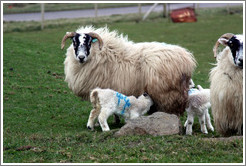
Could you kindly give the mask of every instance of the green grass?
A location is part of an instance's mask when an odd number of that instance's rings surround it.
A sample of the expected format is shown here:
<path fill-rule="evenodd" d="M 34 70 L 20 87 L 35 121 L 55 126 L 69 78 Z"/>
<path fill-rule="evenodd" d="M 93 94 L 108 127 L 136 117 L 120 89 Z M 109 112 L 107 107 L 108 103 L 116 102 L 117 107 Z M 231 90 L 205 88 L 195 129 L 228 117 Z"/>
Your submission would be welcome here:
<path fill-rule="evenodd" d="M 114 133 L 124 124 L 114 125 L 112 116 L 109 120 L 110 132 L 103 133 L 98 126 L 94 132 L 87 130 L 86 125 L 91 107 L 90 103 L 75 96 L 64 81 L 64 67 L 65 51 L 60 50 L 60 42 L 65 33 L 76 29 L 79 24 L 70 22 L 71 24 L 49 27 L 42 31 L 35 30 L 31 31 L 4 33 L 3 40 L 3 135 L 3 163 L 58 163 L 62 162 L 81 163 L 88 163 L 101 162 L 110 163 L 114 162 L 121 163 L 233 163 L 243 163 L 243 139 L 225 142 L 226 141 L 206 141 L 202 138 L 208 138 L 221 137 L 216 131 L 205 135 L 201 133 L 197 118 L 193 127 L 193 136 L 178 135 L 166 136 L 134 136 L 114 137 Z M 212 51 L 213 46 L 219 36 L 227 32 L 242 33 L 243 29 L 243 17 L 241 12 L 231 15 L 222 14 L 224 10 L 204 10 L 198 17 L 198 23 L 182 23 L 176 24 L 159 17 L 156 17 L 145 22 L 127 21 L 108 21 L 108 27 L 112 30 L 116 29 L 120 32 L 128 35 L 130 40 L 137 42 L 148 41 L 157 41 L 181 45 L 191 51 L 199 64 L 193 76 L 195 83 L 207 88 L 209 87 L 208 74 L 213 65 L 209 64 L 215 62 Z M 99 22 L 96 27 L 104 26 L 105 22 Z M 185 116 L 180 119 L 184 124 Z M 18 148 L 23 148 L 19 152 Z M 26 147 L 30 145 L 31 149 Z"/>

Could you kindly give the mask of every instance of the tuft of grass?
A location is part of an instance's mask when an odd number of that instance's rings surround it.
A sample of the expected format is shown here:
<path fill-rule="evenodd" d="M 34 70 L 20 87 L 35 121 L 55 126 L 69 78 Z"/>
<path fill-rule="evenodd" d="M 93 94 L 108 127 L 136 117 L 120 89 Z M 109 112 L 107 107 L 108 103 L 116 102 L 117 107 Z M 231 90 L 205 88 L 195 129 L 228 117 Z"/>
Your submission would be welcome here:
<path fill-rule="evenodd" d="M 60 50 L 60 43 L 62 38 L 67 31 L 74 31 L 79 25 L 71 20 L 65 20 L 72 24 L 61 23 L 62 26 L 47 27 L 42 31 L 37 30 L 33 31 L 25 30 L 21 32 L 4 32 L 3 39 L 3 154 L 3 163 L 151 163 L 243 163 L 243 138 L 229 141 L 209 141 L 205 139 L 221 137 L 216 131 L 205 135 L 200 132 L 200 127 L 197 117 L 194 123 L 192 136 L 181 135 L 161 136 L 154 137 L 149 135 L 141 136 L 132 136 L 114 137 L 114 133 L 124 124 L 115 125 L 112 117 L 108 120 L 111 132 L 102 132 L 99 126 L 93 131 L 87 130 L 86 125 L 92 105 L 87 101 L 82 101 L 71 92 L 64 80 L 64 65 L 65 51 Z M 227 32 L 243 33 L 243 18 L 242 13 L 236 13 L 231 15 L 221 14 L 222 10 L 204 12 L 198 15 L 198 23 L 182 23 L 178 24 L 170 22 L 166 19 L 158 17 L 142 22 L 137 22 L 132 20 L 124 21 L 112 21 L 116 16 L 111 17 L 108 21 L 97 23 L 96 27 L 107 25 L 111 31 L 117 29 L 120 33 L 127 34 L 130 40 L 136 42 L 155 41 L 181 45 L 193 53 L 198 63 L 193 78 L 195 83 L 201 85 L 205 88 L 209 88 L 208 75 L 214 61 L 212 49 L 218 37 Z M 180 119 L 184 125 L 186 117 L 185 115 Z"/>

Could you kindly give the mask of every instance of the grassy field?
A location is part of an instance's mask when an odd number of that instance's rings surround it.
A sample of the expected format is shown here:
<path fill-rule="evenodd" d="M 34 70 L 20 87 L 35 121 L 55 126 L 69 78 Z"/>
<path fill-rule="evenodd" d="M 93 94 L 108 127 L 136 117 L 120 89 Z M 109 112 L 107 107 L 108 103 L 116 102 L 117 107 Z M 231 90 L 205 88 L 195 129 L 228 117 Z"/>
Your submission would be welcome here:
<path fill-rule="evenodd" d="M 114 133 L 124 124 L 115 125 L 112 117 L 108 120 L 112 131 L 103 133 L 98 126 L 94 132 L 87 130 L 86 125 L 91 107 L 90 103 L 75 96 L 64 81 L 64 65 L 65 51 L 60 50 L 60 42 L 66 31 L 73 31 L 78 27 L 78 23 L 70 21 L 70 24 L 60 24 L 63 26 L 51 26 L 42 31 L 35 30 L 29 31 L 4 33 L 3 40 L 3 135 L 3 163 L 62 163 L 66 162 L 77 163 L 115 163 L 233 163 L 243 163 L 243 139 L 228 141 L 210 141 L 203 139 L 222 137 L 215 131 L 205 135 L 200 132 L 200 127 L 196 118 L 193 128 L 193 136 L 180 135 L 164 136 L 134 136 L 114 137 Z M 148 41 L 157 41 L 180 45 L 192 51 L 198 63 L 193 79 L 195 83 L 207 88 L 209 87 L 208 74 L 215 60 L 212 53 L 213 46 L 219 36 L 227 32 L 243 33 L 243 17 L 241 11 L 231 15 L 227 15 L 225 10 L 214 10 L 204 10 L 199 14 L 197 23 L 184 23 L 176 24 L 159 17 L 139 23 L 130 20 L 121 22 L 108 20 L 95 24 L 96 28 L 107 24 L 111 30 L 117 29 L 121 33 L 127 34 L 130 40 L 137 42 Z M 185 116 L 180 119 L 184 124 Z"/>

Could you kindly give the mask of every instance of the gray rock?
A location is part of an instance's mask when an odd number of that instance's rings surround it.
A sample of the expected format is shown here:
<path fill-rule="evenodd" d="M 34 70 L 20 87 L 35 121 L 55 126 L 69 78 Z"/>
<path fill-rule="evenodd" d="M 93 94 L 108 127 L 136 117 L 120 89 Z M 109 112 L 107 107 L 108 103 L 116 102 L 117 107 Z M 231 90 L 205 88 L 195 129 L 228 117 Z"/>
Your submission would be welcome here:
<path fill-rule="evenodd" d="M 182 126 L 179 117 L 173 114 L 169 114 L 162 112 L 157 112 L 149 116 L 142 116 L 138 118 L 130 120 L 118 131 L 115 134 L 115 136 L 132 135 L 151 135 L 156 136 L 169 135 L 178 134 L 182 133 Z"/>

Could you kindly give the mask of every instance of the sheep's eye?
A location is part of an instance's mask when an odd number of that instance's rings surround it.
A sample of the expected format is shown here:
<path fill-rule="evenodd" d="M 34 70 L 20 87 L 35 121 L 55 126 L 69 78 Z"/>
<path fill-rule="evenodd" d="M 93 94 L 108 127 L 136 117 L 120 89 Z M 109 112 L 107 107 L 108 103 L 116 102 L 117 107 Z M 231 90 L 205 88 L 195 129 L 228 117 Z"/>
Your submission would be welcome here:
<path fill-rule="evenodd" d="M 233 45 L 232 41 L 229 41 L 228 44 L 228 46 L 232 47 Z"/>

